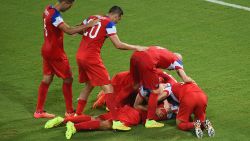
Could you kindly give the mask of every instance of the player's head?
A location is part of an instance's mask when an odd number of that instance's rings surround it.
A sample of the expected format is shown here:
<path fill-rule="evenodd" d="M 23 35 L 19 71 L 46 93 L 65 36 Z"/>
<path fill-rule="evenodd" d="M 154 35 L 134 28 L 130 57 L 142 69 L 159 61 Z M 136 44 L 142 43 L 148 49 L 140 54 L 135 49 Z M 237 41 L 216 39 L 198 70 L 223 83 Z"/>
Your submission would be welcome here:
<path fill-rule="evenodd" d="M 177 57 L 178 59 L 182 61 L 182 55 L 179 53 L 174 53 Z"/>
<path fill-rule="evenodd" d="M 64 12 L 71 8 L 75 0 L 58 0 L 58 1 L 60 5 L 60 11 L 63 12 Z"/>
<path fill-rule="evenodd" d="M 121 19 L 122 14 L 123 16 L 123 9 L 122 11 L 121 7 L 117 6 L 112 6 L 114 7 L 111 7 L 108 13 L 109 18 L 110 16 L 111 21 L 112 21 L 116 23 L 118 23 Z"/>

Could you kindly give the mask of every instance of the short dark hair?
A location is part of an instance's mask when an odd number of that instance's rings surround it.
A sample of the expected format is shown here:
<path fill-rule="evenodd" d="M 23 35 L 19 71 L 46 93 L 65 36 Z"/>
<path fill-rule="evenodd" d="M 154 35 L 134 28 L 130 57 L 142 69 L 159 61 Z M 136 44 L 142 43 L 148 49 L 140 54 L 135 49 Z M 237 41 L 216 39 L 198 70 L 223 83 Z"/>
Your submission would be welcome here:
<path fill-rule="evenodd" d="M 60 3 L 64 1 L 70 3 L 72 3 L 76 0 L 58 0 L 59 4 Z"/>
<path fill-rule="evenodd" d="M 118 6 L 114 6 L 110 8 L 109 13 L 119 14 L 119 16 L 123 15 L 124 14 L 122 8 Z"/>

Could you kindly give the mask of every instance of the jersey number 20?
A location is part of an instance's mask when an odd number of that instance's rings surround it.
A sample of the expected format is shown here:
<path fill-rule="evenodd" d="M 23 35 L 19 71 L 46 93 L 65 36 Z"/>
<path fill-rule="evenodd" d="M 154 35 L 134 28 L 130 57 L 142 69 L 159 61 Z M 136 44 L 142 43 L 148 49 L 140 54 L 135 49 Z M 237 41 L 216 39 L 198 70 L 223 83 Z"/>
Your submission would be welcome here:
<path fill-rule="evenodd" d="M 89 38 L 94 39 L 97 35 L 101 27 L 101 22 L 98 22 L 96 25 L 91 28 L 90 32 L 86 32 L 85 31 L 84 36 L 89 36 Z M 88 22 L 88 23 L 93 20 L 94 19 L 90 19 Z"/>

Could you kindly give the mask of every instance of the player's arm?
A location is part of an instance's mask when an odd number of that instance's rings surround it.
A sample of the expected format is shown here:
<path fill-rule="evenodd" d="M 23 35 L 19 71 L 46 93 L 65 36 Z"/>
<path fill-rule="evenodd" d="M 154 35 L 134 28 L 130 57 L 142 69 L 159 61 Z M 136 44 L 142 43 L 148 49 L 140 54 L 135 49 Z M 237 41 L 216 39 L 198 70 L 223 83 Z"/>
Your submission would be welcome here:
<path fill-rule="evenodd" d="M 184 70 L 183 69 L 179 69 L 178 68 L 177 73 L 185 83 L 190 83 L 195 82 L 191 77 L 187 76 Z"/>
<path fill-rule="evenodd" d="M 145 47 L 137 45 L 132 45 L 125 43 L 121 41 L 120 40 L 117 34 L 116 34 L 114 35 L 113 35 L 109 37 L 113 44 L 117 49 L 124 50 L 130 50 L 143 51 L 147 49 L 147 47 Z"/>
<path fill-rule="evenodd" d="M 99 19 L 95 19 L 97 20 L 93 20 L 88 23 L 85 25 L 81 25 L 73 27 L 70 27 L 68 24 L 64 23 L 59 25 L 58 28 L 65 32 L 67 34 L 72 35 L 78 33 L 82 33 L 89 28 L 94 26 L 98 21 L 99 23 Z"/>
<path fill-rule="evenodd" d="M 143 105 L 144 98 L 139 94 L 137 94 L 134 104 L 134 108 L 139 109 L 145 111 L 147 111 L 147 105 Z"/>

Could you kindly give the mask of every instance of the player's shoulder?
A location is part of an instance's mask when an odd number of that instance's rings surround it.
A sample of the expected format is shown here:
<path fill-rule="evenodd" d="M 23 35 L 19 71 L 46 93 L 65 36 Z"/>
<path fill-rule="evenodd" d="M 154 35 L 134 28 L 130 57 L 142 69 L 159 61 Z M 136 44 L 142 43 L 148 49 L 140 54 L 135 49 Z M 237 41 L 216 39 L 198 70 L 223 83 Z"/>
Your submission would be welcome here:
<path fill-rule="evenodd" d="M 51 17 L 57 15 L 55 16 L 60 16 L 60 12 L 53 7 L 55 6 L 49 5 L 47 6 L 46 7 L 44 13 L 46 16 L 50 16 Z"/>

